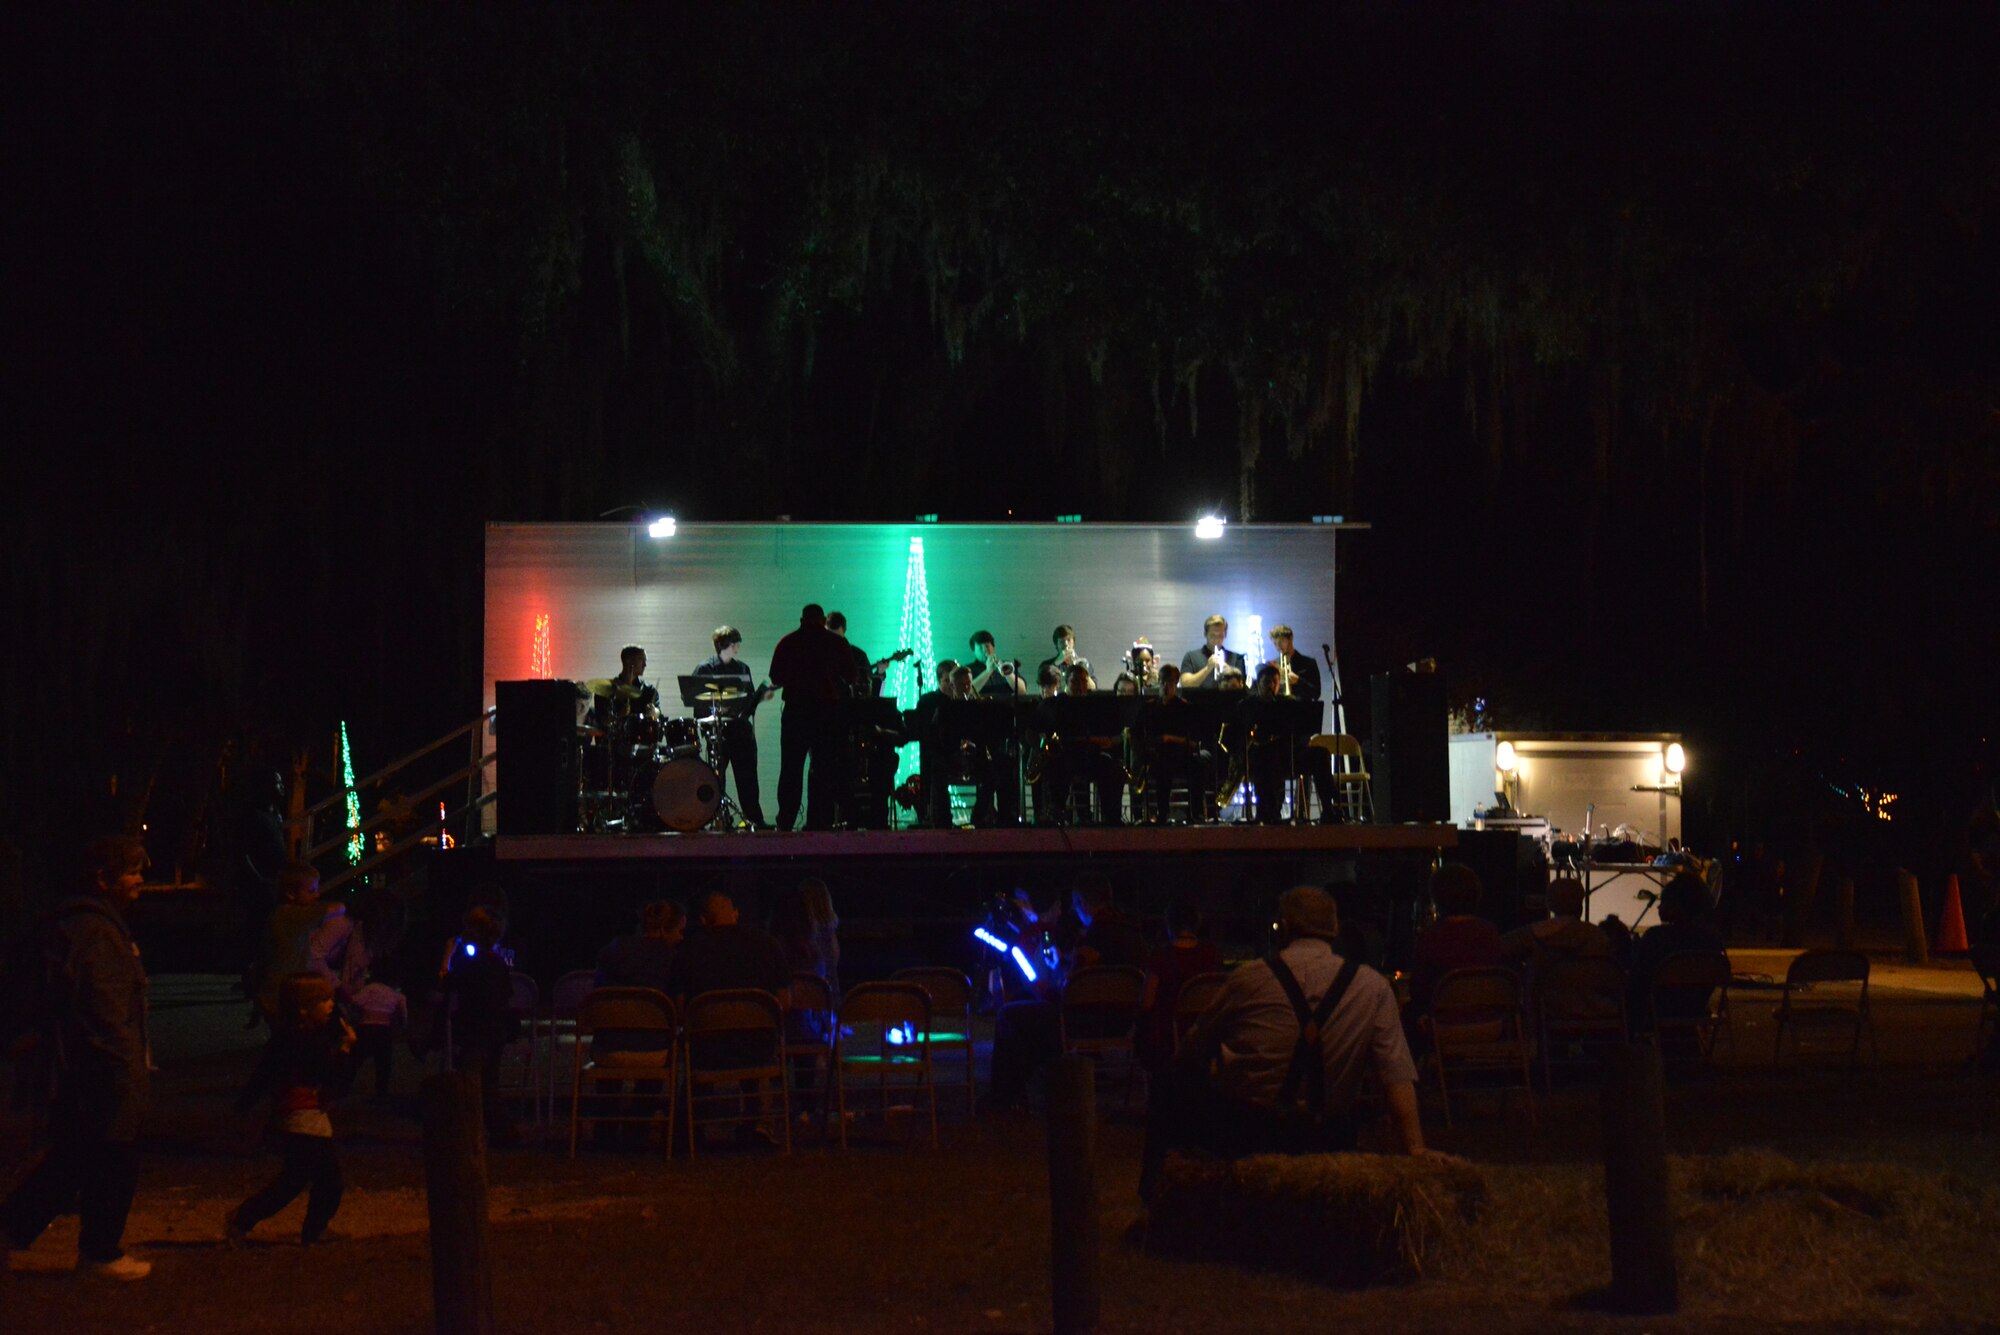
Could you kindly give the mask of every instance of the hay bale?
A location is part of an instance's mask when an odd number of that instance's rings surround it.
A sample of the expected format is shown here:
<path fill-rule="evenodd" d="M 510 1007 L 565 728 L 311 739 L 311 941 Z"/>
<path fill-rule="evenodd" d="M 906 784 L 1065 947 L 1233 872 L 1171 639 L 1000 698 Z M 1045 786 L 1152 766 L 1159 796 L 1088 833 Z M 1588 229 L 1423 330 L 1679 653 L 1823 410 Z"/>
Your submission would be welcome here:
<path fill-rule="evenodd" d="M 1232 1163 L 1170 1156 L 1147 1222 L 1146 1247 L 1154 1254 L 1182 1259 L 1222 1260 L 1255 1268 L 1280 1270 L 1341 1287 L 1410 1282 L 1421 1276 L 1443 1246 L 1473 1220 L 1488 1195 L 1484 1177 L 1463 1159 L 1344 1154 L 1250 1157 Z"/>

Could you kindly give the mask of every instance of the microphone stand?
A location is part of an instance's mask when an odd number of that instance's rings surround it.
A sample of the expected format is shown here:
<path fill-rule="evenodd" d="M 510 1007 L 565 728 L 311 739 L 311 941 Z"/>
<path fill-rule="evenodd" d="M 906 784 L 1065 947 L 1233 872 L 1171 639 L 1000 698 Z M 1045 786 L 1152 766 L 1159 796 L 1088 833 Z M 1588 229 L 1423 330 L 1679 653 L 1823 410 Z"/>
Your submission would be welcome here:
<path fill-rule="evenodd" d="M 1329 644 L 1322 644 L 1322 651 L 1328 670 L 1328 679 L 1333 726 L 1335 734 L 1345 734 L 1343 692 L 1337 660 Z"/>

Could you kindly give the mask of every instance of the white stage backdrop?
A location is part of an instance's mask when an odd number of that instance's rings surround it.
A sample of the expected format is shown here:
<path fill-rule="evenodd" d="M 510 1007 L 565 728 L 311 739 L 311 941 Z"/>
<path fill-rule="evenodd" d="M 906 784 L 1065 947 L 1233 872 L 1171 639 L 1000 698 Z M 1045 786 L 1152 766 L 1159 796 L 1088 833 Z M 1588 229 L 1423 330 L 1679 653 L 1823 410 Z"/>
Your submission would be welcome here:
<path fill-rule="evenodd" d="M 990 629 L 1003 657 L 1022 659 L 1028 674 L 1051 652 L 1050 630 L 1070 623 L 1101 687 L 1109 688 L 1126 648 L 1141 634 L 1171 663 L 1202 642 L 1202 621 L 1217 611 L 1230 621 L 1229 646 L 1257 661 L 1272 654 L 1267 627 L 1290 623 L 1298 651 L 1317 657 L 1334 630 L 1336 525 L 1230 525 L 1219 540 L 1196 539 L 1191 525 L 947 524 L 681 524 L 672 538 L 651 538 L 644 524 L 489 524 L 485 584 L 485 703 L 492 706 L 495 682 L 541 675 L 582 680 L 617 675 L 622 645 L 644 646 L 652 679 L 679 712 L 673 680 L 711 655 L 710 631 L 725 622 L 743 632 L 742 657 L 762 679 L 775 641 L 797 626 L 800 606 L 812 601 L 847 614 L 851 641 L 877 659 L 906 644 L 920 650 L 921 604 L 927 599 L 932 659 L 965 659 L 971 633 Z M 763 807 L 774 813 L 781 699 L 758 713 Z M 536 672 L 537 621 L 546 616 L 547 671 Z M 910 578 L 919 540 L 924 581 Z"/>

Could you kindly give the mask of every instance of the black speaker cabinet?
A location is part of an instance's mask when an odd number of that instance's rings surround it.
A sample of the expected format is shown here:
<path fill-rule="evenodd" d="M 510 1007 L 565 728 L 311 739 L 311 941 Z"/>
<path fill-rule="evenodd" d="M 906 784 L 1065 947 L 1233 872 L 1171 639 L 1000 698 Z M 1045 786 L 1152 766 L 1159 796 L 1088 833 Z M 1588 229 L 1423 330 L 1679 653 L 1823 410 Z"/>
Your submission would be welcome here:
<path fill-rule="evenodd" d="M 577 687 L 568 680 L 528 680 L 496 682 L 495 719 L 497 832 L 504 835 L 570 833 L 578 829 L 578 789 L 576 725 Z"/>
<path fill-rule="evenodd" d="M 1480 876 L 1483 891 L 1477 914 L 1495 923 L 1503 932 L 1545 918 L 1549 869 L 1537 840 L 1510 830 L 1463 830 L 1457 832 L 1457 848 L 1445 851 L 1444 861 L 1467 864 Z"/>
<path fill-rule="evenodd" d="M 1444 675 L 1399 671 L 1372 676 L 1371 683 L 1373 733 L 1372 786 L 1378 818 L 1392 823 L 1449 821 L 1449 771 Z"/>

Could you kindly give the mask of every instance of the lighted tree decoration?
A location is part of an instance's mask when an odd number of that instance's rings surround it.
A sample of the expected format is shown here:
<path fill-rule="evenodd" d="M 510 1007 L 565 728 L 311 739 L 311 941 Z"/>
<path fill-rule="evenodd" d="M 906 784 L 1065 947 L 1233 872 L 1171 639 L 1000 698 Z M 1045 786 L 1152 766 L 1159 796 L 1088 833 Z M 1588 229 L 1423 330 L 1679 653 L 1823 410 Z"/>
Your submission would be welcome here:
<path fill-rule="evenodd" d="M 355 773 L 347 724 L 342 720 L 340 724 L 339 739 L 342 782 L 345 793 L 345 819 L 350 835 L 347 846 L 347 855 L 350 865 L 359 865 L 363 855 L 363 840 L 360 833 L 361 815 L 359 796 L 355 786 Z"/>
<path fill-rule="evenodd" d="M 885 690 L 897 700 L 899 709 L 912 709 L 934 672 L 934 656 L 925 557 L 922 536 L 912 536 L 910 540 L 897 645 L 914 649 L 912 657 L 892 665 Z M 896 779 L 899 784 L 917 769 L 919 747 L 913 742 L 900 749 Z"/>
<path fill-rule="evenodd" d="M 536 614 L 531 654 L 530 676 L 537 679 L 550 679 L 554 677 L 552 653 L 552 630 L 550 614 L 541 612 Z"/>

